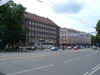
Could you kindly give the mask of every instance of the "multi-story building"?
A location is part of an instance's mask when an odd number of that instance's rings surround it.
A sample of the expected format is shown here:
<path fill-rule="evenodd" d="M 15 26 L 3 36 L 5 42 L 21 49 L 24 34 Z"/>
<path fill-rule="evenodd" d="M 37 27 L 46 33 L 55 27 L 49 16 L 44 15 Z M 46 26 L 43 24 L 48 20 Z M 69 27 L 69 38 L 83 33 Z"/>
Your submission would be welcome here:
<path fill-rule="evenodd" d="M 66 46 L 73 45 L 71 46 L 78 45 L 82 45 L 87 46 L 91 45 L 91 35 L 84 32 L 79 31 L 72 29 L 64 28 L 60 28 L 60 37 L 59 41 L 61 46 Z"/>
<path fill-rule="evenodd" d="M 27 35 L 28 39 L 27 44 L 30 45 L 38 46 L 42 45 L 46 45 L 46 47 L 50 45 L 58 45 L 59 43 L 59 26 L 58 26 L 52 21 L 48 18 L 45 18 L 28 12 L 24 15 L 25 17 L 24 23 L 24 27 L 25 27 L 29 29 L 28 36 Z"/>

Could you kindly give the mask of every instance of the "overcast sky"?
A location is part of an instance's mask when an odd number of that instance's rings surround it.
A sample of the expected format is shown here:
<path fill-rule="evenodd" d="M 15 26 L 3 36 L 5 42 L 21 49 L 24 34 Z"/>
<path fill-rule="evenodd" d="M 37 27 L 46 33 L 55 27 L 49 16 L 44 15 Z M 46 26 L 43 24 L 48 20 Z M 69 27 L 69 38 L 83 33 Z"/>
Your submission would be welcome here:
<path fill-rule="evenodd" d="M 25 7 L 26 7 L 28 12 L 34 13 L 40 16 L 46 17 L 47 19 L 47 17 L 54 21 L 58 26 L 63 27 L 70 28 L 82 31 L 89 32 L 93 32 L 95 31 L 94 27 L 95 27 L 97 23 L 100 18 L 100 0 L 51 0 L 53 1 L 49 0 L 14 0 L 15 3 L 19 3 L 23 5 Z"/>

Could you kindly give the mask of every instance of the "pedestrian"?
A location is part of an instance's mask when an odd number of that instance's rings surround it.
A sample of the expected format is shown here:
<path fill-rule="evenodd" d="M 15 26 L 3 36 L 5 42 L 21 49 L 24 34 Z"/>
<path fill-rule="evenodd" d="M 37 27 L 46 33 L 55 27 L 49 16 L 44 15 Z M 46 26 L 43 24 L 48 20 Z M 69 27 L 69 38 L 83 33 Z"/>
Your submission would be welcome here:
<path fill-rule="evenodd" d="M 9 49 L 8 43 L 5 47 L 5 51 L 8 51 Z"/>
<path fill-rule="evenodd" d="M 63 49 L 64 51 L 64 47 L 63 45 Z"/>
<path fill-rule="evenodd" d="M 9 49 L 12 50 L 12 46 L 10 44 Z"/>

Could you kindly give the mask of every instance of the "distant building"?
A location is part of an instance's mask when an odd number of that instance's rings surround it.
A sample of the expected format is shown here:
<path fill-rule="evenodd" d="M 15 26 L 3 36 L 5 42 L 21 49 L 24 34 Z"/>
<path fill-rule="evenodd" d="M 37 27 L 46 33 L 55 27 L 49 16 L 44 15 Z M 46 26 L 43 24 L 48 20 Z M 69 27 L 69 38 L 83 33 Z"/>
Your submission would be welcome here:
<path fill-rule="evenodd" d="M 30 13 L 27 12 L 24 16 L 25 16 L 24 24 L 24 28 L 25 27 L 29 29 L 28 36 L 27 35 L 28 39 L 27 44 L 31 46 L 32 45 L 37 46 L 41 46 L 42 44 L 42 48 L 44 46 L 48 47 L 46 46 L 54 45 L 58 46 L 59 42 L 59 26 L 58 26 L 51 20 L 47 18 L 42 17 L 34 14 Z"/>
<path fill-rule="evenodd" d="M 79 45 L 90 46 L 91 44 L 91 35 L 84 32 L 79 31 L 72 29 L 64 28 L 60 28 L 60 36 L 59 43 L 60 41 L 60 46 L 72 46 Z"/>

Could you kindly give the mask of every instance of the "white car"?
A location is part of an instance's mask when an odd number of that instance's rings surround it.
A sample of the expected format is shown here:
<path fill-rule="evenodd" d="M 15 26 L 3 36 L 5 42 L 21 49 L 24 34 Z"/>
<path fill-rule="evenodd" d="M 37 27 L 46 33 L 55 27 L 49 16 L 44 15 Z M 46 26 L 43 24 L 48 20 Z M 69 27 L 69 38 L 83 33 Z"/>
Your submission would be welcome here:
<path fill-rule="evenodd" d="M 96 50 L 98 48 L 95 46 L 91 46 L 93 47 L 91 48 Z"/>
<path fill-rule="evenodd" d="M 72 46 L 68 46 L 67 48 L 68 50 L 72 49 Z"/>

